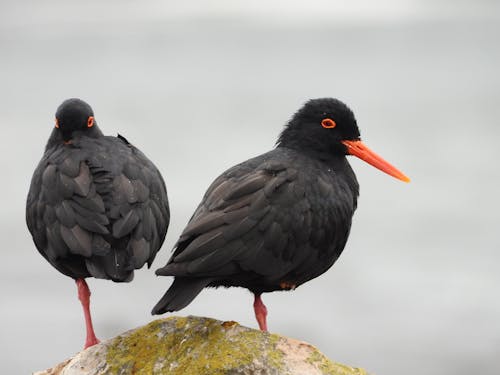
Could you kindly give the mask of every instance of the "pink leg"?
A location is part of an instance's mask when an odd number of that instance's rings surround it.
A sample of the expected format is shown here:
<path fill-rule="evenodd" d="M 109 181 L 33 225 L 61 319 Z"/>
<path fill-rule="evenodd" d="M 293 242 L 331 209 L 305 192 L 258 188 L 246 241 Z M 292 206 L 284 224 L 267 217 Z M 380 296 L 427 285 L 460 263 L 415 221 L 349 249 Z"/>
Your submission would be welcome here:
<path fill-rule="evenodd" d="M 253 306 L 254 308 L 255 316 L 261 330 L 267 332 L 267 330 L 268 332 L 266 319 L 267 315 L 267 309 L 261 299 L 261 294 L 254 294 L 255 297 Z"/>
<path fill-rule="evenodd" d="M 91 315 L 90 310 L 90 291 L 86 282 L 85 279 L 78 279 L 74 281 L 76 281 L 78 292 L 78 297 L 82 305 L 84 313 L 86 328 L 86 339 L 84 349 L 94 345 L 100 342 L 95 335 L 92 323 Z"/>

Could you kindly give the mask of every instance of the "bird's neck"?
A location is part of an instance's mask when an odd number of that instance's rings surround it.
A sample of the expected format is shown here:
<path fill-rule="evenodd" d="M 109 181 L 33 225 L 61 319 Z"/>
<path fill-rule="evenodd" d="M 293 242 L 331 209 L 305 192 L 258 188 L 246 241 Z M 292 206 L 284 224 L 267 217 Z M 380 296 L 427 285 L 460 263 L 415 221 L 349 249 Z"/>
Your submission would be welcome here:
<path fill-rule="evenodd" d="M 341 160 L 345 160 L 345 155 L 342 148 L 337 149 L 333 149 L 325 144 L 314 139 L 298 139 L 294 137 L 286 138 L 281 137 L 277 144 L 277 147 L 281 147 L 295 150 L 295 151 L 314 159 L 327 163 L 333 162 L 331 163 L 337 164 L 341 162 Z"/>
<path fill-rule="evenodd" d="M 343 157 L 337 161 L 335 165 L 333 166 L 334 170 L 340 171 L 342 176 L 348 185 L 353 195 L 354 203 L 355 209 L 357 205 L 357 198 L 359 195 L 359 184 L 357 180 L 356 176 L 353 170 L 348 161 L 347 157 Z"/>
<path fill-rule="evenodd" d="M 314 148 L 306 147 L 302 144 L 299 146 L 292 143 L 291 145 L 278 144 L 277 148 L 287 149 L 291 149 L 296 153 L 298 153 L 306 157 L 317 161 L 327 169 L 333 171 L 337 177 L 343 179 L 348 186 L 352 193 L 354 198 L 354 207 L 356 207 L 356 201 L 359 194 L 359 185 L 356 176 L 345 155 L 327 150 L 322 151 Z"/>
<path fill-rule="evenodd" d="M 81 131 L 74 131 L 71 135 L 71 142 L 77 141 L 79 139 L 83 137 L 95 138 L 99 138 L 104 136 L 102 132 L 96 124 L 92 128 Z M 53 147 L 61 144 L 68 143 L 68 142 L 64 140 L 62 133 L 58 128 L 54 128 L 50 136 L 46 146 L 46 150 Z"/>

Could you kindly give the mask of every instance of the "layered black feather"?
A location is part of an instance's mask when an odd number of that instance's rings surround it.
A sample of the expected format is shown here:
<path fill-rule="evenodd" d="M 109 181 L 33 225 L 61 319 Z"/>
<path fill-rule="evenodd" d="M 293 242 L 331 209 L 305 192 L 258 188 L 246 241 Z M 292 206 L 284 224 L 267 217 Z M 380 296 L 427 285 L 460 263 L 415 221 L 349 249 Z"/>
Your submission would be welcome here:
<path fill-rule="evenodd" d="M 175 294 L 169 291 L 154 309 L 153 314 L 176 310 L 180 306 L 185 307 L 201 290 L 200 285 L 215 286 L 241 286 L 258 293 L 283 289 L 285 284 L 295 287 L 325 272 L 336 260 L 344 248 L 350 229 L 352 216 L 356 208 L 358 185 L 352 170 L 344 157 L 319 160 L 292 149 L 284 147 L 279 147 L 274 150 L 231 168 L 213 182 L 178 241 L 173 255 L 166 266 L 156 271 L 158 275 L 176 276 L 176 290 Z M 189 302 L 176 303 L 175 299 L 186 280 L 193 280 L 194 288 L 185 287 Z"/>
<path fill-rule="evenodd" d="M 139 269 L 146 263 L 151 264 L 164 240 L 169 222 L 169 209 L 165 184 L 158 170 L 146 156 L 122 137 L 104 137 L 96 127 L 90 135 L 74 133 L 71 142 L 64 142 L 59 131 L 55 129 L 48 143 L 44 154 L 33 176 L 27 201 L 26 214 L 27 224 L 39 252 L 59 271 L 75 279 L 90 276 L 118 281 L 129 281 L 133 276 L 134 269 Z"/>

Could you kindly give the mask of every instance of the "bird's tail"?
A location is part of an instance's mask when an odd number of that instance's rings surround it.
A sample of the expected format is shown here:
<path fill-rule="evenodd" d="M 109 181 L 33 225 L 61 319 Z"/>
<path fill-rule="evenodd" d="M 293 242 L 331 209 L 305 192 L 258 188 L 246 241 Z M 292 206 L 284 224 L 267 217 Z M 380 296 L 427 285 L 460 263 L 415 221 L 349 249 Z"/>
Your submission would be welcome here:
<path fill-rule="evenodd" d="M 153 309 L 151 314 L 155 315 L 162 314 L 166 312 L 178 311 L 187 306 L 201 291 L 204 288 L 214 280 L 210 278 L 188 278 L 176 277 L 173 283 Z"/>

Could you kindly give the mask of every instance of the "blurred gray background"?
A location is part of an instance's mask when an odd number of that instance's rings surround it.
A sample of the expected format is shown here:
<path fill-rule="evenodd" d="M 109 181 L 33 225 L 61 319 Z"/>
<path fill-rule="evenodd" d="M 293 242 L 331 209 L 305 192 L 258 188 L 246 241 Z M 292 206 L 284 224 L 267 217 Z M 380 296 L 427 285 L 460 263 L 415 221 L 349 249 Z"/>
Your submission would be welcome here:
<path fill-rule="evenodd" d="M 171 278 L 157 278 L 152 271 L 166 263 L 172 247 L 210 182 L 228 167 L 272 148 L 284 123 L 309 98 L 330 96 L 342 99 L 354 109 L 365 143 L 413 178 L 410 184 L 401 183 L 360 161 L 351 159 L 362 190 L 349 242 L 339 261 L 325 274 L 290 293 L 265 294 L 271 331 L 313 343 L 331 358 L 379 374 L 500 374 L 500 328 L 498 208 L 500 109 L 500 9 L 498 1 L 391 0 L 346 2 L 322 1 L 130 1 L 13 1 L 0 1 L 0 47 L 1 195 L 0 228 L 2 241 L 0 277 L 1 299 L 0 365 L 2 374 L 24 374 L 51 366 L 81 350 L 84 340 L 83 317 L 74 282 L 56 271 L 37 253 L 24 222 L 25 199 L 30 179 L 52 129 L 55 109 L 67 97 L 81 97 L 93 106 L 97 122 L 106 134 L 122 133 L 156 163 L 166 179 L 173 216 L 167 239 L 151 270 L 137 271 L 134 283 L 122 284 L 90 279 L 94 320 L 98 336 L 103 340 L 152 320 L 149 311 L 170 284 Z M 207 290 L 178 315 L 207 316 L 255 327 L 251 294 L 244 289 Z"/>

